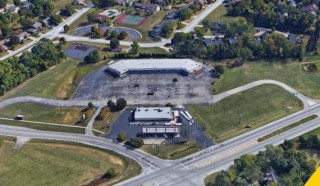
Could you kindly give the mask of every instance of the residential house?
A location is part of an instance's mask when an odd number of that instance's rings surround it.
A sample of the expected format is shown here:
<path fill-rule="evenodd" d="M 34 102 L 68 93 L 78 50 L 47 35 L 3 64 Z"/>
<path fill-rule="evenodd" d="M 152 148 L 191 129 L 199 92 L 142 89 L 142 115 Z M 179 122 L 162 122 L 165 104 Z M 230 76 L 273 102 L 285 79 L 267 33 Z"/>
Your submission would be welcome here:
<path fill-rule="evenodd" d="M 18 7 L 14 5 L 11 5 L 7 7 L 7 11 L 9 12 L 18 13 L 18 12 L 20 8 L 21 7 Z"/>
<path fill-rule="evenodd" d="M 167 5 L 163 6 L 164 11 L 165 10 L 169 10 L 172 9 L 172 6 L 170 5 Z"/>
<path fill-rule="evenodd" d="M 317 15 L 318 11 L 319 11 L 319 7 L 314 3 L 307 6 L 302 8 L 302 11 L 308 13 L 308 14 L 312 14 Z"/>
<path fill-rule="evenodd" d="M 124 6 L 129 5 L 131 7 L 133 4 L 133 0 L 117 0 L 117 4 L 120 6 Z"/>
<path fill-rule="evenodd" d="M 33 35 L 39 34 L 39 32 L 40 32 L 42 28 L 42 24 L 39 22 L 34 23 L 32 26 L 31 24 L 31 28 L 27 29 L 27 32 L 31 34 L 35 34 Z"/>
<path fill-rule="evenodd" d="M 167 19 L 174 20 L 172 19 L 177 19 L 177 12 L 171 12 L 173 13 L 169 13 L 164 17 Z"/>
<path fill-rule="evenodd" d="M 157 5 L 158 4 L 162 6 L 166 6 L 167 4 L 165 0 L 156 0 L 154 1 Z"/>
<path fill-rule="evenodd" d="M 142 10 L 149 13 L 152 13 L 160 11 L 160 6 L 156 4 L 151 4 L 139 3 L 135 3 L 134 6 L 135 9 L 138 10 Z"/>
<path fill-rule="evenodd" d="M 42 20 L 41 19 L 41 23 L 43 27 L 47 27 L 51 26 L 50 19 L 50 17 L 47 18 Z"/>
<path fill-rule="evenodd" d="M 32 3 L 27 1 L 28 2 L 26 2 L 21 6 L 19 7 L 22 9 L 30 9 L 30 8 L 32 5 Z"/>
<path fill-rule="evenodd" d="M 288 34 L 288 35 L 287 39 L 292 41 L 296 44 L 298 44 L 296 45 L 302 44 L 302 39 L 297 37 L 292 34 Z"/>
<path fill-rule="evenodd" d="M 204 44 L 205 45 L 207 46 L 212 44 L 215 42 L 213 40 L 208 38 L 205 38 L 202 40 Z"/>
<path fill-rule="evenodd" d="M 20 42 L 27 38 L 27 37 L 31 35 L 25 31 L 24 31 L 20 29 L 15 31 L 14 30 L 14 34 L 19 37 Z"/>
<path fill-rule="evenodd" d="M 213 22 L 211 26 L 211 29 L 215 31 L 219 31 L 222 27 L 224 24 L 221 22 Z"/>
<path fill-rule="evenodd" d="M 10 42 L 10 39 L 2 39 L 4 40 L 0 40 L 0 51 L 8 51 L 9 49 L 9 47 L 5 45 L 9 42 Z"/>
<path fill-rule="evenodd" d="M 236 37 L 231 37 L 233 38 L 229 38 L 229 42 L 231 45 L 234 44 L 238 43 L 238 38 Z"/>
<path fill-rule="evenodd" d="M 223 44 L 223 41 L 221 37 L 215 37 L 213 41 L 214 46 L 215 45 L 219 45 Z"/>
<path fill-rule="evenodd" d="M 195 0 L 195 3 L 198 5 L 203 5 L 208 4 L 206 0 Z"/>
<path fill-rule="evenodd" d="M 85 0 L 74 0 L 73 3 L 74 5 L 78 5 L 87 6 L 87 3 L 86 5 Z"/>
<path fill-rule="evenodd" d="M 172 20 L 166 20 L 156 25 L 150 32 L 150 36 L 155 37 L 160 37 L 161 32 L 162 30 L 162 26 L 167 23 L 171 21 Z"/>

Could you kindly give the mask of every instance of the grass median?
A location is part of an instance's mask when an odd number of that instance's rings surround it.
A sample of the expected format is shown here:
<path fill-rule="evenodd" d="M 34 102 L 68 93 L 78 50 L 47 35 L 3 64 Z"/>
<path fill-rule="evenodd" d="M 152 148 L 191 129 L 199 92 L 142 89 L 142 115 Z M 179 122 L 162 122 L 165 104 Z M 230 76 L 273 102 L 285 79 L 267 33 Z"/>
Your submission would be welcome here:
<path fill-rule="evenodd" d="M 178 159 L 194 153 L 202 149 L 201 148 L 195 141 L 188 141 L 190 142 L 186 142 L 172 145 L 159 145 L 161 146 L 153 145 L 144 145 L 141 149 L 150 154 L 158 157 L 162 159 Z"/>
<path fill-rule="evenodd" d="M 5 140 L 4 145 L 0 147 L 0 157 L 2 161 L 0 161 L 0 181 L 1 185 L 32 185 L 36 186 L 49 185 L 88 185 L 95 180 L 101 181 L 101 184 L 106 185 L 112 185 L 116 183 L 127 179 L 137 175 L 141 172 L 141 168 L 137 162 L 128 159 L 118 154 L 109 151 L 92 148 L 87 147 L 87 146 L 58 143 L 47 143 L 34 141 L 26 143 L 19 149 L 14 149 L 14 141 Z M 109 180 L 104 180 L 100 178 L 109 168 L 113 168 L 118 174 L 117 176 Z"/>
<path fill-rule="evenodd" d="M 317 118 L 319 116 L 315 115 L 311 115 L 313 116 L 310 116 L 301 120 L 283 128 L 273 132 L 263 137 L 258 139 L 258 142 L 261 142 L 275 136 L 287 131 L 291 129 L 306 123 L 312 120 Z"/>
<path fill-rule="evenodd" d="M 206 129 L 205 134 L 212 140 L 216 142 L 221 142 L 252 130 L 293 113 L 302 109 L 302 103 L 297 98 L 280 87 L 273 85 L 262 85 L 257 87 L 253 88 L 226 98 L 213 105 L 208 106 L 194 105 L 187 107 L 197 121 L 201 125 Z"/>

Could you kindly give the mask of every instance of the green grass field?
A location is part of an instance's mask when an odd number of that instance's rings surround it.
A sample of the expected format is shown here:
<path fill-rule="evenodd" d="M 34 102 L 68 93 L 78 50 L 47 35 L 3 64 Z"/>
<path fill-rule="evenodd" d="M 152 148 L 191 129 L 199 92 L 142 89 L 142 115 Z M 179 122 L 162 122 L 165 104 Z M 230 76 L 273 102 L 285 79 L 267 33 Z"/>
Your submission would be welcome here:
<path fill-rule="evenodd" d="M 222 100 L 214 105 L 206 106 L 189 106 L 187 107 L 198 122 L 201 125 L 206 128 L 206 135 L 212 140 L 216 142 L 221 142 L 239 135 L 259 127 L 293 113 L 301 109 L 302 107 L 301 102 L 295 97 L 278 86 L 272 85 L 262 85 L 235 95 L 233 95 Z M 286 107 L 292 107 L 292 110 L 291 110 Z"/>
<path fill-rule="evenodd" d="M 187 142 L 182 144 L 168 145 L 169 146 L 164 145 L 158 146 L 154 145 L 144 145 L 141 149 L 148 153 L 158 157 L 162 159 L 176 159 L 181 158 L 194 153 L 202 149 L 201 148 L 195 141 L 194 141 L 190 141 L 192 142 Z"/>
<path fill-rule="evenodd" d="M 224 21 L 236 21 L 240 18 L 239 17 L 235 17 L 229 16 L 227 14 L 227 8 L 224 6 L 219 6 L 219 7 L 210 13 L 204 20 L 217 21 L 223 22 Z"/>
<path fill-rule="evenodd" d="M 307 73 L 302 70 L 301 63 L 295 62 L 270 62 L 262 61 L 260 62 L 254 62 L 248 63 L 238 68 L 231 69 L 227 69 L 220 79 L 216 81 L 213 87 L 214 91 L 214 94 L 220 93 L 254 81 L 264 79 L 268 79 L 277 80 L 287 84 L 292 87 L 296 89 L 301 93 L 312 98 L 320 99 L 320 84 L 319 82 L 320 78 L 320 74 L 319 70 L 315 73 Z M 311 62 L 317 62 L 318 69 L 320 69 L 320 60 L 315 59 Z"/>
<path fill-rule="evenodd" d="M 93 179 L 100 178 L 109 168 L 113 168 L 120 174 L 103 185 L 111 185 L 115 183 L 129 178 L 139 174 L 141 170 L 140 166 L 135 162 L 129 160 L 117 154 L 110 152 L 91 148 L 83 146 L 65 144 L 34 142 L 29 142 L 19 149 L 14 149 L 14 142 L 10 141 L 5 141 L 5 143 L 0 149 L 0 181 L 1 185 L 30 185 L 37 186 L 50 185 L 54 186 L 69 185 L 82 185 L 90 183 Z"/>
<path fill-rule="evenodd" d="M 56 107 L 38 104 L 32 103 L 17 103 L 8 106 L 4 108 L 0 109 L 0 117 L 9 118 L 14 118 L 17 116 L 16 115 L 20 114 L 24 115 L 26 120 L 44 122 L 52 123 L 56 123 L 70 125 L 79 125 L 77 124 L 81 119 L 83 114 L 88 114 L 89 116 L 93 114 L 93 111 L 88 111 L 87 113 L 84 109 L 86 108 L 74 108 Z"/>
<path fill-rule="evenodd" d="M 80 83 L 84 76 L 107 63 L 106 61 L 102 61 L 94 64 L 89 64 L 81 63 L 77 60 L 67 58 L 65 61 L 59 64 L 44 72 L 43 72 L 28 80 L 21 85 L 6 93 L 4 96 L 0 97 L 0 101 L 6 99 L 10 97 L 24 96 L 28 95 L 44 97 L 53 98 L 64 99 L 68 98 L 72 96 L 77 87 L 78 83 Z"/>
<path fill-rule="evenodd" d="M 165 49 L 158 47 L 152 47 L 150 48 L 140 48 L 139 51 L 140 53 L 155 54 L 164 54 L 168 53 Z"/>

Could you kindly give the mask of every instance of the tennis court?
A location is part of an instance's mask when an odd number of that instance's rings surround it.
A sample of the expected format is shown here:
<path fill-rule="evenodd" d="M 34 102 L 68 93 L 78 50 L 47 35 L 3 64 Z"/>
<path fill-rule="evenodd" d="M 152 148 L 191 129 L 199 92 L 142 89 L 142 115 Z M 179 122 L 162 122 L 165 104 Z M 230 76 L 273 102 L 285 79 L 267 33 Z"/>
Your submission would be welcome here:
<path fill-rule="evenodd" d="M 139 26 L 148 18 L 144 16 L 140 16 L 134 15 L 125 14 L 123 15 L 118 19 L 117 20 L 117 24 L 121 24 L 130 25 Z"/>

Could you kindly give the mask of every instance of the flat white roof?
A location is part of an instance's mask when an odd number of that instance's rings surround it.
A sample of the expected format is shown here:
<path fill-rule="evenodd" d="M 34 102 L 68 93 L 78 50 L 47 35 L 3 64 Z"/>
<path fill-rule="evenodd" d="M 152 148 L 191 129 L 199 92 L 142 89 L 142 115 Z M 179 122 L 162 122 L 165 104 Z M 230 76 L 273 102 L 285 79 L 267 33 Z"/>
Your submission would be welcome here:
<path fill-rule="evenodd" d="M 143 133 L 179 133 L 179 128 L 177 127 L 143 127 L 142 130 Z"/>
<path fill-rule="evenodd" d="M 137 120 L 155 120 L 164 119 L 169 120 L 173 119 L 173 115 L 172 112 L 171 107 L 141 107 L 137 108 L 134 114 L 134 119 Z"/>
<path fill-rule="evenodd" d="M 130 60 L 121 60 L 112 64 L 108 65 L 108 69 L 109 69 L 120 74 L 124 74 L 129 71 L 140 71 L 153 70 L 182 70 L 186 72 L 190 73 L 194 70 L 198 69 L 198 68 L 203 66 L 202 64 L 194 61 L 190 59 L 132 59 Z"/>

